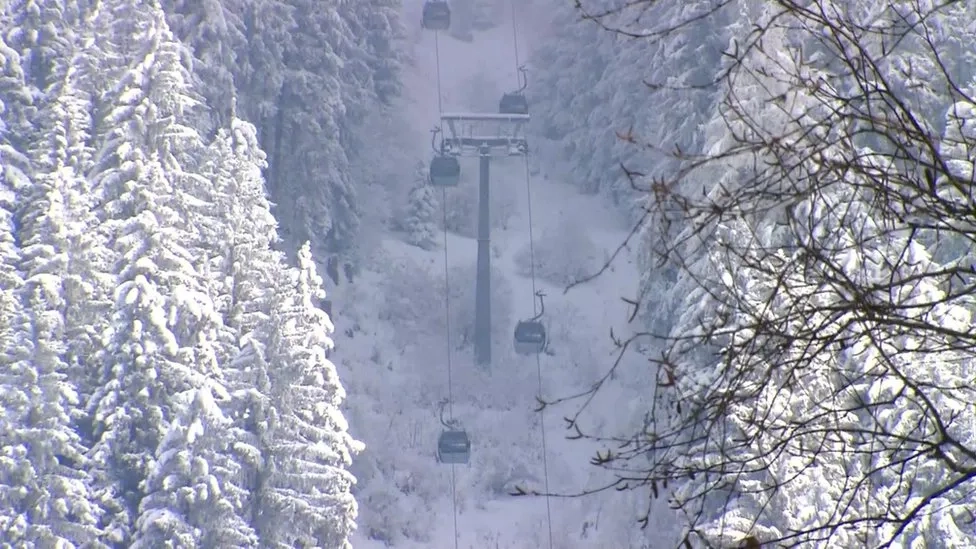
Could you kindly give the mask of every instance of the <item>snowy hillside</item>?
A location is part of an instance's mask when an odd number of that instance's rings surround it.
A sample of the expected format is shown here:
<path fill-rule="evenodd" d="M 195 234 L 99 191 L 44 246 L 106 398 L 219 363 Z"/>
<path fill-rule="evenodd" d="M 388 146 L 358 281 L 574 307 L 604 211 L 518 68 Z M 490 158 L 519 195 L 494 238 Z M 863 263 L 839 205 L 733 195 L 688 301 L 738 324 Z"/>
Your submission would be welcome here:
<path fill-rule="evenodd" d="M 513 498 L 507 494 L 517 483 L 542 491 L 544 482 L 540 415 L 533 412 L 540 381 L 535 358 L 515 355 L 511 340 L 516 320 L 532 316 L 533 292 L 528 270 L 529 221 L 524 159 L 517 158 L 492 161 L 493 365 L 489 372 L 474 365 L 472 347 L 463 337 L 473 320 L 476 241 L 465 229 L 449 233 L 446 241 L 451 300 L 452 344 L 447 344 L 444 285 L 445 252 L 442 232 L 435 249 L 425 250 L 404 243 L 401 233 L 376 234 L 363 271 L 351 284 L 343 282 L 331 292 L 338 326 L 336 362 L 348 369 L 343 376 L 349 394 L 351 430 L 368 445 L 353 470 L 359 478 L 360 528 L 357 547 L 383 547 L 453 547 L 454 525 L 450 466 L 437 464 L 433 456 L 439 431 L 438 403 L 448 397 L 447 352 L 451 353 L 455 415 L 473 436 L 472 464 L 456 468 L 459 547 L 517 549 L 549 546 L 545 498 Z M 530 159 L 532 224 L 539 275 L 537 286 L 546 293 L 546 317 L 552 353 L 541 355 L 542 394 L 548 398 L 572 394 L 590 385 L 612 364 L 614 349 L 608 332 L 626 333 L 627 305 L 620 299 L 634 294 L 638 278 L 631 257 L 622 257 L 602 276 L 563 295 L 567 281 L 596 271 L 626 237 L 628 228 L 617 213 L 593 197 L 580 195 L 546 164 L 545 144 L 535 140 L 529 146 L 543 152 Z M 442 34 L 439 39 L 444 110 L 494 111 L 498 96 L 516 83 L 512 28 L 510 22 L 463 42 Z M 554 547 L 641 547 L 635 519 L 645 503 L 614 492 L 582 499 L 550 499 Z M 435 35 L 410 28 L 415 65 L 406 76 L 406 117 L 415 131 L 415 159 L 429 157 L 429 130 L 438 122 Z M 602 476 L 587 463 L 595 447 L 564 440 L 563 418 L 573 407 L 547 409 L 545 419 L 550 490 L 566 494 L 597 486 Z M 477 160 L 462 159 L 462 186 L 448 192 L 448 207 L 472 207 L 477 185 Z M 635 396 L 606 391 L 593 408 L 607 410 L 604 428 L 614 431 L 629 415 L 620 402 L 640 402 Z M 406 22 L 419 21 L 419 4 L 406 6 Z M 520 38 L 520 47 L 538 37 Z M 534 28 L 522 20 L 521 29 Z"/>

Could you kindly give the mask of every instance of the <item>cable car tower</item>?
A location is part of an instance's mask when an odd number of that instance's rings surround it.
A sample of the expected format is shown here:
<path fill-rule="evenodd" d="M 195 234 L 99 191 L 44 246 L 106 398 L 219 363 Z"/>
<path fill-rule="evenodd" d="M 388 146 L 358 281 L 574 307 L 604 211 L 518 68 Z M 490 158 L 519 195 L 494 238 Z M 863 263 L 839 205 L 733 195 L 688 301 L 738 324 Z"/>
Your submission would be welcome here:
<path fill-rule="evenodd" d="M 490 254 L 490 162 L 493 157 L 525 156 L 529 149 L 523 131 L 530 118 L 528 114 L 514 113 L 441 113 L 441 119 L 443 135 L 440 146 L 440 158 L 451 157 L 476 157 L 480 159 L 477 263 L 474 348 L 476 363 L 483 366 L 491 366 Z M 433 177 L 434 167 L 432 163 L 431 169 Z"/>

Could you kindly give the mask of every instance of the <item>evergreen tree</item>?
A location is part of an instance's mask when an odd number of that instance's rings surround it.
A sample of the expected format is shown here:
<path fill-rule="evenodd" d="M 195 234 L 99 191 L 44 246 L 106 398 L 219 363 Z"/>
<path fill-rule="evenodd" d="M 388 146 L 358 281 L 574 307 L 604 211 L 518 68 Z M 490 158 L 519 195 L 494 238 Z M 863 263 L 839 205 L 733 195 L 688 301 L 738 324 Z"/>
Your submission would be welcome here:
<path fill-rule="evenodd" d="M 35 111 L 34 102 L 34 95 L 27 83 L 20 56 L 16 51 L 7 45 L 6 41 L 0 38 L 0 176 L 5 193 L 10 193 L 8 211 L 17 218 L 19 199 L 28 193 L 32 185 L 30 161 L 26 154 L 30 139 L 34 132 L 32 124 Z"/>
<path fill-rule="evenodd" d="M 347 433 L 348 426 L 339 408 L 345 395 L 334 366 L 325 356 L 333 345 L 329 335 L 334 330 L 330 319 L 316 304 L 325 296 L 312 259 L 309 243 L 305 243 L 298 253 L 298 269 L 288 269 L 279 275 L 265 350 L 268 369 L 268 393 L 276 409 L 269 419 L 265 442 L 264 469 L 256 503 L 259 514 L 256 527 L 264 545 L 274 547 L 313 546 L 327 548 L 350 548 L 349 537 L 354 530 L 357 505 L 351 493 L 355 479 L 348 470 L 353 455 L 364 447 Z"/>
<path fill-rule="evenodd" d="M 38 115 L 37 134 L 29 152 L 39 178 L 45 178 L 35 191 L 25 197 L 25 217 L 21 228 L 25 236 L 47 244 L 35 249 L 60 251 L 64 261 L 58 265 L 63 301 L 65 345 L 64 360 L 72 370 L 72 376 L 85 402 L 91 391 L 93 366 L 89 364 L 100 348 L 101 334 L 106 327 L 110 305 L 112 254 L 97 229 L 99 221 L 92 211 L 97 193 L 84 176 L 92 165 L 90 98 L 83 90 L 77 69 L 83 54 L 78 54 L 56 65 L 57 78 L 47 90 L 44 108 Z M 45 228 L 45 213 L 52 192 L 63 206 L 63 217 L 57 230 L 51 231 Z M 83 418 L 74 418 L 81 421 L 79 427 L 86 437 L 90 437 L 90 430 Z"/>
<path fill-rule="evenodd" d="M 178 395 L 178 400 L 191 400 L 180 404 L 181 413 L 173 422 L 156 452 L 155 464 L 146 481 L 147 494 L 140 506 L 140 516 L 135 527 L 139 530 L 131 547 L 142 549 L 172 546 L 184 548 L 196 547 L 222 549 L 257 547 L 257 539 L 253 530 L 238 512 L 244 508 L 245 494 L 232 481 L 240 476 L 242 468 L 232 459 L 233 431 L 227 431 L 230 421 L 223 414 L 208 386 Z"/>
<path fill-rule="evenodd" d="M 21 473 L 32 475 L 24 484 L 32 489 L 24 497 L 37 502 L 29 517 L 30 527 L 25 534 L 25 542 L 42 544 L 73 543 L 94 543 L 97 533 L 95 526 L 99 512 L 92 502 L 85 447 L 76 427 L 83 416 L 84 375 L 76 365 L 83 356 L 78 354 L 94 351 L 89 337 L 96 326 L 90 303 L 83 301 L 91 272 L 71 270 L 93 258 L 82 255 L 93 249 L 84 245 L 89 227 L 82 221 L 88 210 L 83 197 L 84 185 L 71 167 L 63 164 L 70 142 L 85 138 L 71 132 L 70 125 L 56 124 L 52 127 L 42 124 L 40 136 L 50 131 L 52 148 L 47 155 L 32 150 L 38 170 L 34 186 L 22 204 L 22 269 L 27 278 L 21 300 L 31 327 L 29 359 L 18 369 L 23 400 L 9 408 L 9 418 L 30 428 L 0 437 L 29 449 L 25 456 L 33 466 Z M 54 106 L 62 104 L 59 97 Z"/>
<path fill-rule="evenodd" d="M 98 441 L 93 450 L 100 486 L 108 499 L 116 501 L 121 505 L 111 511 L 110 538 L 113 543 L 127 543 L 143 494 L 143 482 L 152 469 L 152 457 L 178 408 L 174 395 L 204 385 L 204 378 L 187 347 L 184 330 L 193 326 L 208 311 L 196 308 L 204 301 L 187 251 L 180 243 L 187 240 L 180 229 L 181 221 L 163 197 L 172 190 L 159 163 L 148 161 L 135 168 L 142 174 L 130 183 L 134 196 L 119 197 L 139 212 L 119 225 L 116 250 L 120 258 L 117 268 L 119 281 L 111 326 L 106 337 L 108 345 L 100 361 L 104 364 L 102 384 L 93 399 Z"/>
<path fill-rule="evenodd" d="M 288 146 L 280 106 L 285 76 L 285 53 L 295 24 L 292 7 L 284 0 L 269 0 L 264 2 L 243 1 L 224 4 L 236 18 L 241 21 L 245 47 L 238 55 L 238 63 L 234 70 L 238 99 L 237 108 L 241 118 L 251 121 L 256 125 L 263 150 L 267 152 L 269 160 L 265 175 L 270 191 L 276 195 L 279 182 L 277 170 L 280 166 L 276 160 Z"/>
<path fill-rule="evenodd" d="M 129 544 L 148 477 L 154 465 L 152 458 L 173 420 L 181 411 L 176 395 L 205 385 L 206 376 L 216 377 L 217 358 L 212 342 L 220 324 L 195 264 L 199 259 L 200 204 L 196 194 L 202 183 L 183 167 L 194 165 L 201 138 L 186 124 L 186 108 L 195 104 L 187 89 L 189 81 L 179 45 L 173 40 L 159 6 L 128 0 L 117 0 L 103 7 L 97 26 L 105 31 L 99 35 L 108 51 L 133 61 L 103 101 L 110 101 L 102 122 L 113 129 L 104 136 L 91 175 L 102 192 L 102 231 L 114 247 L 116 285 L 110 326 L 103 338 L 107 345 L 99 359 L 103 366 L 99 387 L 91 402 L 97 440 L 93 448 L 93 466 L 102 501 L 108 507 L 107 538 L 113 544 Z"/>
<path fill-rule="evenodd" d="M 175 36 L 192 50 L 194 58 L 193 75 L 197 89 L 201 92 L 210 114 L 206 129 L 222 127 L 227 124 L 232 114 L 232 101 L 236 94 L 234 72 L 243 61 L 236 52 L 246 51 L 243 24 L 239 14 L 231 8 L 240 1 L 204 0 L 163 0 L 161 4 L 167 15 L 168 22 Z"/>
<path fill-rule="evenodd" d="M 62 357 L 65 337 L 62 298 L 57 264 L 65 258 L 55 256 L 45 265 L 35 264 L 20 291 L 26 310 L 13 317 L 18 325 L 10 341 L 15 345 L 14 354 L 3 361 L 8 365 L 0 379 L 0 400 L 3 404 L 4 418 L 0 425 L 0 438 L 3 442 L 3 458 L 0 462 L 0 507 L 7 516 L 0 518 L 0 531 L 5 531 L 4 540 L 27 546 L 59 546 L 64 544 L 97 546 L 99 510 L 93 503 L 86 466 L 85 447 L 73 427 L 73 417 L 81 403 L 75 381 L 66 375 L 69 370 Z M 36 247 L 40 244 L 28 243 L 24 253 L 39 264 Z M 51 223 L 61 212 L 57 203 L 52 203 Z"/>
<path fill-rule="evenodd" d="M 356 108 L 354 98 L 344 96 L 342 48 L 357 42 L 338 13 L 335 5 L 308 0 L 288 0 L 292 7 L 295 24 L 284 51 L 285 72 L 278 104 L 280 111 L 275 130 L 289 136 L 289 142 L 285 149 L 278 149 L 278 142 L 271 150 L 272 190 L 277 205 L 295 221 L 286 226 L 299 241 L 315 236 L 317 244 L 334 253 L 342 252 L 350 247 L 359 226 L 359 213 L 355 190 L 349 178 L 349 158 L 345 146 L 348 134 L 344 119 L 348 108 Z M 286 181 L 297 186 L 289 188 L 279 186 Z"/>
<path fill-rule="evenodd" d="M 415 186 L 410 190 L 407 208 L 402 225 L 407 234 L 408 242 L 424 249 L 432 249 L 436 243 L 437 224 L 436 217 L 438 209 L 437 200 L 434 188 L 429 184 L 426 166 L 422 162 L 417 165 L 415 176 Z"/>
<path fill-rule="evenodd" d="M 75 0 L 11 0 L 6 8 L 10 30 L 7 34 L 8 44 L 17 51 L 21 57 L 26 76 L 26 80 L 36 97 L 41 97 L 50 85 L 57 79 L 66 59 L 70 59 L 75 37 L 75 30 L 80 22 L 82 3 Z"/>
<path fill-rule="evenodd" d="M 255 126 L 237 118 L 232 118 L 228 127 L 220 130 L 210 145 L 202 174 L 213 186 L 216 199 L 212 205 L 216 217 L 222 220 L 221 224 L 204 234 L 204 240 L 216 246 L 215 284 L 214 295 L 217 308 L 231 332 L 227 342 L 235 355 L 245 336 L 255 329 L 266 316 L 267 293 L 273 284 L 273 269 L 284 257 L 272 247 L 278 241 L 276 220 L 272 216 L 261 170 L 266 167 L 266 154 L 259 148 Z"/>
<path fill-rule="evenodd" d="M 402 92 L 401 71 L 405 59 L 403 51 L 396 43 L 405 36 L 400 14 L 400 0 L 370 0 L 362 2 L 347 2 L 339 4 L 339 12 L 349 27 L 352 35 L 358 38 L 356 50 L 352 52 L 360 62 L 365 64 L 371 89 L 365 97 L 378 100 L 382 105 L 389 106 Z M 357 120 L 370 109 L 366 108 L 357 118 Z"/>

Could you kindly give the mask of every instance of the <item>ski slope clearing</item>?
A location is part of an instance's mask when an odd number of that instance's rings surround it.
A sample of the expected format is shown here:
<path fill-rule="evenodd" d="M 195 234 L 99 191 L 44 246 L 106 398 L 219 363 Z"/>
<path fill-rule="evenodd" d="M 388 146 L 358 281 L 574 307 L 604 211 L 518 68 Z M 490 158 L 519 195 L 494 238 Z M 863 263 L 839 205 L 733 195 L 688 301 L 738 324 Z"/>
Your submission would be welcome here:
<path fill-rule="evenodd" d="M 356 548 L 454 548 L 455 523 L 451 466 L 435 463 L 439 404 L 453 396 L 453 414 L 471 434 L 473 445 L 471 464 L 456 467 L 457 544 L 462 548 L 521 549 L 548 547 L 549 526 L 546 498 L 509 496 L 516 483 L 542 491 L 545 481 L 540 414 L 534 411 L 539 393 L 550 399 L 582 391 L 607 371 L 616 353 L 609 333 L 628 334 L 628 306 L 620 298 L 633 296 L 639 279 L 629 249 L 598 278 L 564 293 L 571 280 L 596 272 L 625 238 L 629 229 L 619 214 L 595 197 L 581 195 L 545 165 L 558 159 L 542 155 L 527 162 L 519 157 L 492 161 L 493 364 L 486 370 L 474 364 L 472 342 L 477 241 L 470 230 L 453 231 L 431 251 L 406 244 L 399 233 L 382 231 L 372 238 L 365 267 L 352 283 L 343 282 L 331 294 L 338 332 L 335 360 L 343 368 L 352 432 L 368 445 L 353 469 L 359 479 L 360 527 Z M 444 110 L 494 112 L 500 94 L 516 85 L 511 26 L 507 24 L 462 43 L 444 34 L 438 35 Z M 645 505 L 636 494 L 611 492 L 583 498 L 550 498 L 553 548 L 640 548 L 643 539 L 634 521 Z M 571 493 L 601 485 L 608 476 L 587 464 L 596 446 L 565 439 L 563 416 L 573 413 L 574 404 L 545 410 L 549 489 L 556 493 Z M 413 36 L 414 69 L 406 76 L 407 118 L 417 133 L 409 151 L 417 159 L 429 159 L 429 129 L 438 122 L 435 36 L 418 28 Z M 598 396 L 584 425 L 608 435 L 622 430 L 637 416 L 620 403 L 640 403 L 640 396 L 623 388 L 637 384 L 620 382 Z M 533 316 L 533 289 L 545 292 L 545 319 L 551 343 L 547 353 L 537 358 L 515 355 L 511 344 L 516 321 Z M 436 195 L 451 208 L 477 197 L 478 159 L 462 159 L 461 187 Z M 632 355 L 618 375 L 638 378 L 647 373 L 646 363 Z M 536 269 L 535 289 L 531 277 L 529 196 Z M 419 21 L 419 5 L 406 7 L 408 21 Z M 526 168 L 531 172 L 531 195 L 526 186 Z M 445 289 L 449 288 L 450 312 L 445 305 Z"/>

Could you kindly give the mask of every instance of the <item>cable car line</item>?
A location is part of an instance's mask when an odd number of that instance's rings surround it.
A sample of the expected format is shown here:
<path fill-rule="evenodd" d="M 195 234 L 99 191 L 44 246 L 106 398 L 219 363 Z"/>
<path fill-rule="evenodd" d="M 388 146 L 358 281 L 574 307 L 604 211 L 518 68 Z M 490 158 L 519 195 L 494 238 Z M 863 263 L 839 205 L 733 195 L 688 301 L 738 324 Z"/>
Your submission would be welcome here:
<path fill-rule="evenodd" d="M 449 420 L 453 429 L 458 429 L 454 417 L 454 409 L 452 365 L 450 298 L 448 242 L 447 225 L 447 206 L 446 187 L 442 187 L 443 246 L 444 250 L 446 338 L 446 347 L 448 382 L 448 406 Z M 454 548 L 459 549 L 459 539 L 456 480 L 456 463 L 451 462 L 451 487 L 454 534 Z M 470 442 L 465 434 L 464 439 L 470 452 Z M 458 431 L 447 431 L 447 433 L 455 433 Z M 442 445 L 439 440 L 439 451 Z"/>
<path fill-rule="evenodd" d="M 521 66 L 519 53 L 518 32 L 516 10 L 516 4 L 515 0 L 512 0 L 511 4 L 511 13 L 513 37 L 515 67 L 517 71 L 521 70 Z"/>
<path fill-rule="evenodd" d="M 541 317 L 544 312 L 543 293 L 537 290 L 536 281 L 536 269 L 534 247 L 534 239 L 532 215 L 531 184 L 531 179 L 529 171 L 528 156 L 526 154 L 524 163 L 525 173 L 530 258 L 530 272 L 533 296 L 533 313 L 536 318 Z M 553 548 L 552 516 L 550 488 L 549 481 L 547 440 L 545 422 L 545 409 L 539 411 L 540 415 L 540 438 L 543 462 L 543 470 L 549 549 Z M 543 380 L 540 354 L 547 343 L 545 334 L 543 330 L 543 348 L 535 354 L 535 358 L 537 370 L 538 390 L 538 398 L 543 399 Z M 535 297 L 539 297 L 539 303 L 542 311 L 536 309 Z"/>
<path fill-rule="evenodd" d="M 441 83 L 440 61 L 439 50 L 439 31 L 434 31 L 435 53 L 436 72 L 437 88 L 438 112 L 439 116 L 443 113 Z"/>
<path fill-rule="evenodd" d="M 436 145 L 437 136 L 441 131 L 440 127 L 432 129 L 432 147 L 436 155 L 432 161 L 429 176 L 430 183 L 442 189 L 442 208 L 445 292 L 444 296 L 445 308 L 446 356 L 448 384 L 448 398 L 446 404 L 449 420 L 444 420 L 444 402 L 439 414 L 444 429 L 438 439 L 437 459 L 442 463 L 449 462 L 451 466 L 451 487 L 454 541 L 454 548 L 459 549 L 459 538 L 456 467 L 458 463 L 467 463 L 470 455 L 470 440 L 466 432 L 460 428 L 454 416 L 453 371 L 452 359 L 449 260 L 447 221 L 447 204 L 446 187 L 457 185 L 460 173 L 460 164 L 455 157 L 445 157 Z M 443 101 L 439 46 L 439 31 L 449 29 L 450 11 L 446 2 L 426 2 L 423 9 L 422 26 L 434 31 L 437 101 L 439 115 L 443 114 Z"/>
<path fill-rule="evenodd" d="M 542 347 L 535 353 L 538 387 L 538 398 L 543 399 L 543 380 L 540 355 L 548 343 L 543 324 L 538 320 L 544 313 L 544 306 L 543 295 L 537 288 L 534 242 L 534 227 L 532 215 L 531 179 L 529 167 L 528 152 L 524 156 L 524 166 L 530 259 L 530 272 L 533 300 L 533 321 L 538 322 L 538 332 L 542 337 Z M 553 548 L 552 516 L 548 461 L 548 453 L 545 420 L 545 409 L 540 412 L 540 438 L 543 462 L 543 470 L 549 549 Z M 511 10 L 512 34 L 515 67 L 518 75 L 525 77 L 524 82 L 520 82 L 520 88 L 518 92 L 524 103 L 524 113 L 528 114 L 528 104 L 524 97 L 523 91 L 527 86 L 526 70 L 521 64 L 519 52 L 518 27 L 518 20 L 515 0 L 510 1 Z M 539 298 L 540 311 L 536 309 L 536 297 Z M 520 344 L 517 336 L 514 343 Z M 519 322 L 523 327 L 530 325 Z M 516 330 L 516 336 L 518 335 L 518 324 Z"/>
<path fill-rule="evenodd" d="M 460 165 L 457 156 L 445 153 L 443 139 L 438 149 L 436 142 L 442 128 L 432 129 L 432 145 L 435 155 L 430 164 L 429 180 L 432 186 L 441 187 L 444 242 L 446 333 L 447 346 L 448 400 L 441 406 L 440 419 L 445 428 L 438 441 L 438 462 L 451 464 L 451 484 L 455 549 L 459 548 L 459 531 L 455 464 L 469 462 L 471 443 L 467 434 L 454 418 L 453 375 L 451 339 L 449 266 L 446 188 L 459 185 Z M 521 355 L 535 354 L 539 397 L 543 395 L 543 382 L 540 355 L 547 347 L 547 334 L 541 318 L 544 314 L 544 294 L 537 289 L 531 197 L 531 183 L 527 152 L 524 165 L 526 183 L 531 282 L 533 297 L 533 318 L 517 323 L 514 338 L 515 351 Z M 439 32 L 450 28 L 450 8 L 446 0 L 426 0 L 423 8 L 422 27 L 434 31 L 438 109 L 443 120 L 443 106 L 439 46 Z M 528 103 L 523 92 L 527 86 L 526 72 L 520 61 L 517 20 L 515 0 L 511 1 L 511 10 L 514 57 L 519 87 L 515 92 L 504 93 L 499 103 L 499 113 L 504 114 L 528 114 Z M 540 422 L 549 549 L 553 549 L 551 498 L 549 486 L 548 455 L 544 411 L 541 411 Z M 444 419 L 445 404 L 449 419 Z M 535 297 L 539 298 L 539 309 L 535 302 Z"/>

